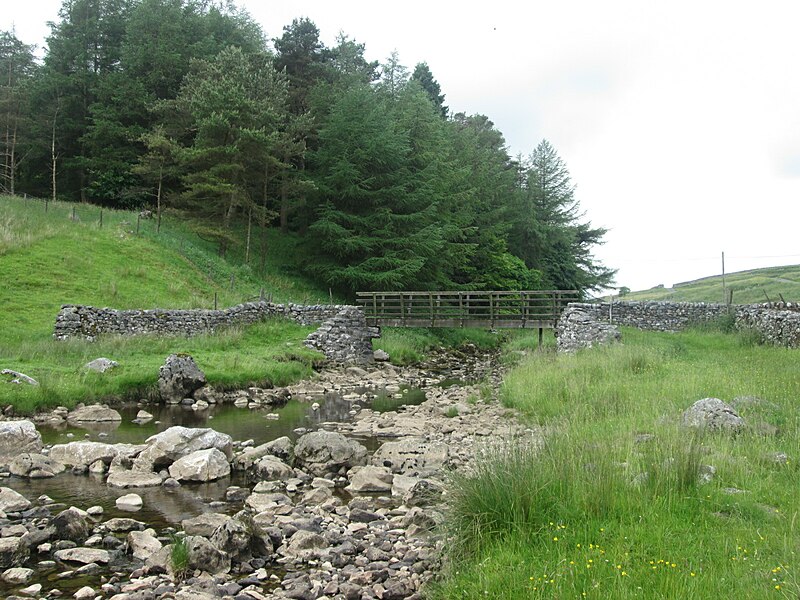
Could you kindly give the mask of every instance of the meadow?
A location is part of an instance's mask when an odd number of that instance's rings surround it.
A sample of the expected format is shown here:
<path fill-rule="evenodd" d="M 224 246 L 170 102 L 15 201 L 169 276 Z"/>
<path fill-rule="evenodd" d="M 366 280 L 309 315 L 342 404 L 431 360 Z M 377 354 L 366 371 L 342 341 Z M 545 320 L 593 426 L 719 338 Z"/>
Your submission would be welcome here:
<path fill-rule="evenodd" d="M 705 330 L 668 334 L 623 330 L 623 344 L 566 355 L 547 352 L 532 353 L 508 374 L 501 392 L 502 401 L 530 422 L 538 434 L 528 439 L 503 440 L 467 473 L 453 476 L 449 483 L 445 529 L 448 553 L 444 578 L 430 591 L 431 598 L 796 598 L 800 592 L 797 563 L 798 539 L 800 424 L 796 403 L 800 393 L 797 351 L 759 345 L 753 336 Z M 681 412 L 704 397 L 716 397 L 733 404 L 748 425 L 745 431 L 736 435 L 691 430 L 681 426 Z"/>
<path fill-rule="evenodd" d="M 258 297 L 262 292 L 276 301 L 326 302 L 330 295 L 295 273 L 298 254 L 291 238 L 269 233 L 273 243 L 266 273 L 258 273 L 234 252 L 226 260 L 215 254 L 213 246 L 198 238 L 176 219 L 166 217 L 159 233 L 153 220 L 138 221 L 136 212 L 102 210 L 96 206 L 7 197 L 0 197 L 0 316 L 0 367 L 20 371 L 40 381 L 40 387 L 0 385 L 0 405 L 13 405 L 18 412 L 29 413 L 41 408 L 107 399 L 144 397 L 153 394 L 160 365 L 171 352 L 187 352 L 193 355 L 213 385 L 223 388 L 257 383 L 283 385 L 310 375 L 313 362 L 322 356 L 303 347 L 302 342 L 312 329 L 277 319 L 247 328 L 227 330 L 223 335 L 158 339 L 154 337 L 126 338 L 109 336 L 95 342 L 76 340 L 61 343 L 52 339 L 53 323 L 62 304 L 81 304 L 119 308 L 209 308 L 229 306 Z M 83 364 L 101 355 L 117 361 L 121 366 L 105 375 L 84 372 Z"/>

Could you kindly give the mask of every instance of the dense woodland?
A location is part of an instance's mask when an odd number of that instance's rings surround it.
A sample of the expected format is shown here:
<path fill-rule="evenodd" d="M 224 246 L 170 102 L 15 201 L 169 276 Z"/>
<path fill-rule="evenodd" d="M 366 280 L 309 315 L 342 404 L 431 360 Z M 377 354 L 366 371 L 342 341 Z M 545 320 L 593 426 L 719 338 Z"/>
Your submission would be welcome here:
<path fill-rule="evenodd" d="M 509 157 L 504 138 L 488 117 L 452 111 L 426 62 L 408 70 L 395 52 L 382 63 L 366 60 L 364 45 L 341 33 L 332 48 L 321 43 L 315 23 L 301 18 L 284 27 L 282 36 L 269 41 L 253 19 L 230 3 L 202 0 L 64 0 L 41 60 L 12 32 L 0 32 L 0 192 L 89 202 L 116 208 L 151 207 L 159 217 L 168 209 L 190 222 L 199 236 L 215 241 L 222 255 L 240 245 L 253 269 L 262 269 L 270 254 L 263 232 L 274 226 L 301 236 L 310 250 L 305 269 L 314 277 L 347 294 L 359 289 L 596 289 L 610 283 L 614 272 L 595 261 L 590 251 L 607 233 L 583 220 L 566 165 L 546 140 L 525 157 Z"/>

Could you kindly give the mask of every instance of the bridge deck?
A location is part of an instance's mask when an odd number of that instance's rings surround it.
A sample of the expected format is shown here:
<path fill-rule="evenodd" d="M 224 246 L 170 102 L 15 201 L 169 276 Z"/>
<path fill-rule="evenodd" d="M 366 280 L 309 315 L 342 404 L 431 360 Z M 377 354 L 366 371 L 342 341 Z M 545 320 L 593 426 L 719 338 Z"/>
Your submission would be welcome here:
<path fill-rule="evenodd" d="M 357 292 L 357 303 L 363 307 L 368 324 L 375 326 L 406 327 L 422 327 L 485 328 L 489 329 L 512 328 L 548 329 L 554 327 L 566 305 L 579 299 L 579 293 L 574 290 L 530 291 L 437 291 L 389 292 Z"/>

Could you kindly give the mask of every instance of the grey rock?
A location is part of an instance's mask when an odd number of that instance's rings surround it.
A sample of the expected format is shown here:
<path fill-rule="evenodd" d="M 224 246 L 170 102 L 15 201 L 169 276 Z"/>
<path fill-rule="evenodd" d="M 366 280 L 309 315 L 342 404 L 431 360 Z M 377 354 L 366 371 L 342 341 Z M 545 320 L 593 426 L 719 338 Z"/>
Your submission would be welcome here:
<path fill-rule="evenodd" d="M 162 544 L 151 532 L 147 531 L 142 532 L 138 531 L 131 531 L 127 537 L 127 543 L 128 549 L 134 557 L 142 560 L 146 560 L 156 553 L 162 548 Z"/>
<path fill-rule="evenodd" d="M 115 505 L 122 510 L 133 510 L 133 511 L 141 509 L 143 502 L 141 496 L 132 493 L 118 497 L 115 501 Z"/>
<path fill-rule="evenodd" d="M 149 471 L 131 470 L 113 465 L 110 469 L 106 482 L 110 487 L 124 488 L 154 487 L 162 485 L 163 477 L 159 474 Z"/>
<path fill-rule="evenodd" d="M 89 535 L 90 529 L 86 519 L 76 508 L 70 508 L 61 512 L 53 519 L 52 524 L 56 530 L 56 536 L 58 539 L 69 540 L 79 543 L 83 542 Z"/>
<path fill-rule="evenodd" d="M 38 381 L 20 372 L 9 369 L 3 369 L 0 373 L 8 383 L 17 384 L 21 384 L 23 383 L 35 386 L 39 385 Z"/>
<path fill-rule="evenodd" d="M 179 403 L 185 398 L 191 396 L 194 391 L 206 385 L 206 378 L 204 374 L 198 367 L 191 356 L 172 354 L 166 360 L 164 365 L 160 368 L 158 382 L 158 386 L 161 397 L 166 403 Z"/>
<path fill-rule="evenodd" d="M 285 549 L 285 554 L 292 557 L 305 558 L 318 555 L 321 549 L 328 547 L 328 543 L 326 542 L 325 538 L 318 534 L 304 530 L 298 530 L 290 539 Z"/>
<path fill-rule="evenodd" d="M 696 402 L 683 413 L 682 420 L 683 426 L 702 429 L 714 432 L 718 431 L 734 433 L 743 430 L 745 422 L 730 405 L 717 398 L 704 398 Z"/>
<path fill-rule="evenodd" d="M 67 416 L 67 423 L 77 425 L 82 423 L 105 422 L 121 422 L 122 419 L 120 413 L 115 410 L 103 405 L 88 405 L 76 409 L 70 412 Z"/>
<path fill-rule="evenodd" d="M 62 464 L 45 455 L 30 453 L 23 453 L 13 459 L 9 465 L 9 471 L 14 475 L 30 478 L 49 478 L 65 471 L 66 467 Z"/>
<path fill-rule="evenodd" d="M 422 476 L 440 473 L 449 458 L 449 451 L 446 444 L 438 442 L 428 442 L 422 437 L 407 437 L 398 440 L 384 443 L 374 454 L 371 460 L 373 465 L 389 467 L 394 473 Z"/>
<path fill-rule="evenodd" d="M 215 448 L 223 453 L 228 461 L 232 456 L 232 439 L 229 435 L 215 431 L 209 428 L 189 428 L 181 426 L 174 426 L 147 439 L 145 448 L 134 461 L 134 468 L 138 470 L 152 471 L 168 466 L 177 460 L 199 450 L 205 450 Z"/>
<path fill-rule="evenodd" d="M 196 517 L 182 521 L 181 525 L 187 535 L 207 537 L 211 537 L 216 529 L 228 522 L 232 517 L 223 514 L 215 513 L 202 513 Z"/>
<path fill-rule="evenodd" d="M 346 470 L 355 466 L 366 465 L 367 451 L 364 446 L 338 433 L 325 431 L 317 431 L 306 434 L 299 438 L 295 447 L 295 459 L 303 468 L 312 474 L 322 476 L 330 472 L 335 472 L 341 469 Z"/>
<path fill-rule="evenodd" d="M 93 563 L 104 564 L 108 564 L 111 559 L 111 555 L 107 550 L 91 548 L 76 547 L 67 549 L 59 550 L 54 553 L 56 559 L 63 562 L 75 562 L 83 564 L 89 564 Z"/>
<path fill-rule="evenodd" d="M 26 510 L 31 507 L 31 502 L 13 489 L 6 487 L 0 487 L 0 511 L 5 513 L 16 512 L 20 512 Z"/>
<path fill-rule="evenodd" d="M 227 573 L 230 569 L 231 564 L 230 557 L 224 552 L 216 548 L 210 541 L 203 537 L 197 536 L 187 536 L 185 539 L 188 552 L 188 569 L 193 570 L 197 569 L 213 574 Z"/>
<path fill-rule="evenodd" d="M 18 567 L 5 570 L 0 577 L 4 582 L 14 585 L 22 585 L 28 583 L 34 574 L 34 570 L 29 568 L 23 568 Z"/>
<path fill-rule="evenodd" d="M 42 439 L 33 422 L 26 420 L 18 421 L 0 421 L 0 464 L 7 464 L 21 453 L 39 453 L 42 448 Z"/>
<path fill-rule="evenodd" d="M 345 489 L 352 493 L 377 492 L 390 492 L 392 488 L 393 474 L 391 470 L 385 467 L 368 465 L 368 466 L 357 467 L 353 468 L 349 474 L 350 479 L 350 483 Z"/>
<path fill-rule="evenodd" d="M 105 527 L 112 533 L 124 533 L 136 530 L 143 530 L 146 525 L 142 522 L 131 518 L 123 517 L 119 517 L 110 519 L 104 523 Z"/>
<path fill-rule="evenodd" d="M 198 450 L 175 461 L 169 468 L 169 473 L 171 477 L 179 481 L 199 481 L 203 482 L 215 480 L 230 474 L 230 465 L 226 456 L 219 450 L 215 448 L 210 448 L 205 450 Z"/>
<path fill-rule="evenodd" d="M 277 480 L 281 481 L 285 481 L 290 478 L 294 477 L 294 470 L 278 458 L 272 455 L 268 455 L 258 460 L 254 467 L 255 474 L 262 480 L 273 481 Z"/>
<path fill-rule="evenodd" d="M 5 569 L 20 566 L 26 561 L 29 555 L 29 548 L 20 537 L 5 537 L 0 539 L 0 568 Z"/>
<path fill-rule="evenodd" d="M 68 466 L 88 466 L 100 459 L 107 464 L 117 457 L 130 457 L 140 452 L 145 446 L 126 444 L 111 444 L 87 441 L 79 441 L 55 445 L 51 449 L 49 454 L 50 458 Z"/>
<path fill-rule="evenodd" d="M 229 519 L 216 529 L 210 539 L 210 541 L 215 547 L 224 552 L 232 558 L 241 561 L 250 557 L 250 545 L 252 536 L 251 529 L 242 522 L 237 519 Z"/>
<path fill-rule="evenodd" d="M 104 357 L 103 357 L 92 360 L 84 365 L 84 370 L 88 370 L 93 371 L 100 373 L 104 373 L 118 366 L 118 362 Z"/>

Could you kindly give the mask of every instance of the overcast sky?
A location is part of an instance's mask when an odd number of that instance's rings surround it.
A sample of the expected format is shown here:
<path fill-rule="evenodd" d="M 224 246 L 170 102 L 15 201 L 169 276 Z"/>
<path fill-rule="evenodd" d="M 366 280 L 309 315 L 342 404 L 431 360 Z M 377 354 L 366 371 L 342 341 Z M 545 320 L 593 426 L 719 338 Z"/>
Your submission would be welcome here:
<path fill-rule="evenodd" d="M 316 0 L 298 1 L 239 0 L 272 39 L 295 17 L 308 16 L 318 25 L 323 41 L 331 46 L 340 30 L 366 45 L 368 59 L 384 60 L 395 48 L 408 68 L 426 60 L 446 96 L 446 103 L 453 111 L 486 114 L 504 134 L 512 154 L 529 154 L 543 137 L 550 141 L 569 168 L 581 206 L 594 225 L 609 228 L 605 245 L 596 248 L 596 257 L 619 271 L 616 284 L 638 290 L 719 273 L 724 250 L 727 272 L 763 266 L 800 263 L 800 81 L 798 74 L 800 2 L 788 0 L 758 2 L 675 0 L 660 2 L 582 0 L 466 3 L 407 0 L 402 3 Z M 0 30 L 13 25 L 22 41 L 42 45 L 48 30 L 45 21 L 56 20 L 60 0 L 1 1 Z"/>

